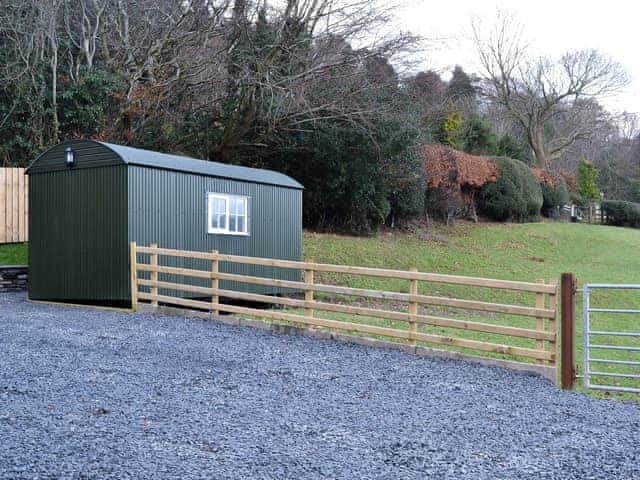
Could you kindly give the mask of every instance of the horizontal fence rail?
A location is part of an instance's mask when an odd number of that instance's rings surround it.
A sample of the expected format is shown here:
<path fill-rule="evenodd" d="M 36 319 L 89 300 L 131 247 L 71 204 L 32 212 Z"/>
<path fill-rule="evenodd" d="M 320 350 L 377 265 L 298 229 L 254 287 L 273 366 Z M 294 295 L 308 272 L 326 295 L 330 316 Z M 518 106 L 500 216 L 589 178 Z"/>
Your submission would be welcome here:
<path fill-rule="evenodd" d="M 400 270 L 325 264 L 308 261 L 296 261 L 221 254 L 217 252 L 196 252 L 147 246 L 137 246 L 134 241 L 131 245 L 131 262 L 132 302 L 134 310 L 140 300 L 154 305 L 167 304 L 203 310 L 217 314 L 221 312 L 287 322 L 309 327 L 322 328 L 359 334 L 388 337 L 414 346 L 420 343 L 445 346 L 530 359 L 541 365 L 556 366 L 556 322 L 558 286 L 554 284 L 501 280 Z M 535 298 L 535 306 L 507 304 L 420 294 L 421 283 L 436 283 L 531 293 Z M 407 280 L 407 292 L 388 291 L 331 284 L 317 281 L 316 273 L 341 274 Z M 236 264 L 298 270 L 301 280 L 286 280 L 270 277 L 224 272 L 220 265 Z M 423 326 L 436 327 L 530 340 L 530 347 L 420 331 Z M 481 313 L 510 315 L 531 321 L 530 327 L 518 326 L 447 317 L 448 309 L 458 309 L 473 314 Z M 241 284 L 290 289 L 304 296 L 277 296 L 219 287 L 223 281 Z M 337 303 L 330 294 L 404 304 L 402 310 L 342 303 Z M 333 318 L 318 318 L 317 311 L 403 323 L 407 327 L 399 328 L 395 325 L 377 325 Z M 256 308 L 231 302 L 221 303 L 220 298 L 281 306 L 289 311 Z M 204 269 L 175 266 L 176 259 L 204 261 L 210 268 Z M 445 309 L 443 315 L 423 311 L 425 306 Z M 195 285 L 186 278 L 208 280 L 207 285 Z M 174 265 L 166 265 L 168 259 L 174 259 Z M 315 293 L 323 294 L 322 299 L 316 298 Z"/>
<path fill-rule="evenodd" d="M 24 242 L 28 241 L 28 177 L 24 174 L 25 168 L 0 168 L 0 244 L 7 243 L 11 243 Z"/>

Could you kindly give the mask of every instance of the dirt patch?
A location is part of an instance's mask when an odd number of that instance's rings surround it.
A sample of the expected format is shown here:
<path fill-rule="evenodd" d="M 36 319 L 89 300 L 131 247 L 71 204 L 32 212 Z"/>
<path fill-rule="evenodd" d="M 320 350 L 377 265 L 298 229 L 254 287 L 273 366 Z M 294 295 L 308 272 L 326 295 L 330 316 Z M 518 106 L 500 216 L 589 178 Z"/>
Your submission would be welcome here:
<path fill-rule="evenodd" d="M 419 238 L 422 240 L 426 241 L 446 244 L 450 244 L 450 242 L 449 238 L 445 235 L 441 234 L 437 234 L 425 232 L 424 231 L 419 234 Z"/>
<path fill-rule="evenodd" d="M 530 261 L 541 263 L 544 263 L 545 261 L 545 259 L 541 257 L 537 257 L 534 256 L 530 257 L 525 258 Z"/>

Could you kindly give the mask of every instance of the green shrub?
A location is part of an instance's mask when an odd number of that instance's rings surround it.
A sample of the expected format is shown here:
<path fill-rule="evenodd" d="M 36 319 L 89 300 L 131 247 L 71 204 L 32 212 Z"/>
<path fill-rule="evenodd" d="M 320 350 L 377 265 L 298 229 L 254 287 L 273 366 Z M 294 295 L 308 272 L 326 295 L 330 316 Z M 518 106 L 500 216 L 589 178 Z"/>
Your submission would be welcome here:
<path fill-rule="evenodd" d="M 493 157 L 500 172 L 500 178 L 495 182 L 483 186 L 480 193 L 479 206 L 482 212 L 492 218 L 499 221 L 511 221 L 522 222 L 538 219 L 543 202 L 543 197 L 540 185 L 528 167 L 521 161 L 505 157 Z"/>
<path fill-rule="evenodd" d="M 361 132 L 356 129 L 345 128 L 337 124 L 324 124 L 317 129 L 308 143 L 314 147 L 311 155 L 293 170 L 293 176 L 305 186 L 303 219 L 305 226 L 322 230 L 332 230 L 364 235 L 374 233 L 384 222 L 390 211 L 390 205 L 386 197 L 385 177 L 379 154 L 370 140 Z"/>
<path fill-rule="evenodd" d="M 390 208 L 390 212 L 387 219 L 387 223 L 394 226 L 420 216 L 423 212 L 426 187 L 426 181 L 421 157 L 415 150 L 411 149 L 401 154 L 383 159 L 384 180 L 387 198 Z"/>
<path fill-rule="evenodd" d="M 542 211 L 544 215 L 550 217 L 554 216 L 554 212 L 557 212 L 557 208 L 566 204 L 569 200 L 569 194 L 565 180 L 559 177 L 554 185 L 541 184 L 543 199 Z"/>
<path fill-rule="evenodd" d="M 601 209 L 606 218 L 607 223 L 611 225 L 638 228 L 640 228 L 640 203 L 614 200 L 605 200 L 601 202 Z"/>
<path fill-rule="evenodd" d="M 305 227 L 329 231 L 337 231 L 361 235 L 373 234 L 386 222 L 395 226 L 399 226 L 422 214 L 424 206 L 425 180 L 421 156 L 415 147 L 421 134 L 417 120 L 412 124 L 413 117 L 406 116 L 375 123 L 374 137 L 356 126 L 343 125 L 337 122 L 319 122 L 312 134 L 305 134 L 299 144 L 307 149 L 306 156 L 298 153 L 289 157 L 277 156 L 281 164 L 273 162 L 269 164 L 271 168 L 289 173 L 305 186 L 304 196 L 303 219 Z"/>

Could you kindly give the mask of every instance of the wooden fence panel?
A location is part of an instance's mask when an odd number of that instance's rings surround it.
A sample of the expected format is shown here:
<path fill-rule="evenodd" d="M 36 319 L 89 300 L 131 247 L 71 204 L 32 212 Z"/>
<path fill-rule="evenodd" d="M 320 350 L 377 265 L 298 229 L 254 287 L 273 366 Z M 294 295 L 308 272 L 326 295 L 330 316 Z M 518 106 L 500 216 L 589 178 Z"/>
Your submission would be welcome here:
<path fill-rule="evenodd" d="M 25 168 L 0 168 L 0 244 L 5 243 L 15 243 L 28 241 L 28 177 L 24 175 Z"/>
<path fill-rule="evenodd" d="M 215 252 L 192 252 L 131 244 L 132 272 L 132 306 L 135 311 L 138 300 L 149 301 L 152 305 L 171 304 L 207 310 L 211 312 L 225 312 L 297 323 L 302 325 L 390 337 L 414 346 L 416 342 L 465 348 L 477 351 L 502 354 L 511 357 L 526 357 L 539 364 L 556 365 L 556 324 L 558 287 L 556 283 L 526 282 L 444 275 L 420 272 L 415 269 L 401 271 L 316 263 L 312 260 L 304 262 L 226 255 Z M 535 296 L 535 306 L 513 305 L 419 294 L 419 282 L 463 285 L 493 290 L 497 289 L 526 292 Z M 392 292 L 315 283 L 314 272 L 330 272 L 354 275 L 408 279 L 408 292 Z M 419 310 L 419 305 L 440 305 L 464 310 L 468 313 L 492 312 L 532 320 L 531 328 L 521 326 L 431 315 Z M 230 262 L 300 269 L 304 274 L 304 281 L 286 281 L 272 278 L 223 273 L 219 269 L 219 262 Z M 219 280 L 292 288 L 304 292 L 304 298 L 292 298 L 253 294 L 219 288 Z M 332 302 L 330 298 L 320 301 L 314 297 L 313 292 L 327 292 L 367 298 L 390 299 L 406 304 L 404 308 L 389 311 L 376 304 L 364 306 Z M 211 260 L 211 270 L 200 270 L 171 267 L 160 264 L 157 258 L 173 256 Z M 301 309 L 303 314 L 265 310 L 219 303 L 220 297 L 279 305 Z M 449 328 L 457 331 L 478 332 L 512 338 L 496 341 L 487 341 L 460 337 L 454 333 L 427 333 L 418 326 L 433 326 Z M 392 323 L 387 326 L 316 317 L 313 312 L 329 312 L 405 323 L 405 328 Z M 211 287 L 199 286 L 163 281 L 161 274 L 211 279 Z M 159 293 L 161 289 L 196 293 L 211 299 L 206 302 Z M 529 339 L 531 347 L 513 342 L 517 338 Z M 138 278 L 138 271 L 151 272 L 151 279 Z M 148 261 L 140 262 L 138 254 L 143 255 Z M 145 287 L 145 291 L 139 291 L 140 286 Z"/>

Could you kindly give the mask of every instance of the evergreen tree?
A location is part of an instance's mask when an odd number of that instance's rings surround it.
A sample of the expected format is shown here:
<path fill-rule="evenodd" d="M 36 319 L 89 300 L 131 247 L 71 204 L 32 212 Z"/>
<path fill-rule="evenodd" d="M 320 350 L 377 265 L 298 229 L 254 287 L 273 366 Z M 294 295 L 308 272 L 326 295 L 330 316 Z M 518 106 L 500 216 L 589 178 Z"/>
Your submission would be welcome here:
<path fill-rule="evenodd" d="M 476 89 L 473 84 L 471 77 L 463 70 L 461 66 L 456 65 L 452 73 L 452 76 L 449 82 L 447 91 L 449 98 L 455 101 L 466 99 L 475 100 L 476 93 Z"/>
<path fill-rule="evenodd" d="M 444 144 L 459 150 L 463 148 L 464 124 L 464 120 L 461 112 L 456 109 L 451 109 L 440 129 L 439 134 L 439 140 Z"/>
<path fill-rule="evenodd" d="M 599 200 L 600 196 L 600 192 L 596 182 L 598 173 L 596 167 L 589 160 L 582 158 L 579 163 L 577 173 L 577 182 L 578 192 L 583 198 L 593 200 Z"/>
<path fill-rule="evenodd" d="M 498 140 L 490 125 L 480 117 L 475 116 L 465 123 L 463 137 L 463 148 L 465 152 L 476 155 L 499 155 L 497 144 Z"/>

